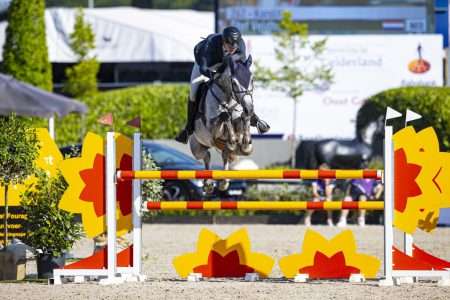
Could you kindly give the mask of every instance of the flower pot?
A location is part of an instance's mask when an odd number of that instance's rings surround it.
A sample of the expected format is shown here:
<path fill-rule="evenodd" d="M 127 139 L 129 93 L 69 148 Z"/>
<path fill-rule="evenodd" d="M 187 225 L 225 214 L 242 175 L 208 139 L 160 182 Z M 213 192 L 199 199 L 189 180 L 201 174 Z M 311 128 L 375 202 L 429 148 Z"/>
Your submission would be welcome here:
<path fill-rule="evenodd" d="M 38 255 L 36 258 L 38 277 L 39 278 L 44 278 L 48 279 L 53 277 L 53 270 L 56 269 L 64 267 L 65 263 L 65 255 L 63 254 L 59 257 L 54 257 L 53 255 L 49 254 L 45 254 L 41 255 Z"/>

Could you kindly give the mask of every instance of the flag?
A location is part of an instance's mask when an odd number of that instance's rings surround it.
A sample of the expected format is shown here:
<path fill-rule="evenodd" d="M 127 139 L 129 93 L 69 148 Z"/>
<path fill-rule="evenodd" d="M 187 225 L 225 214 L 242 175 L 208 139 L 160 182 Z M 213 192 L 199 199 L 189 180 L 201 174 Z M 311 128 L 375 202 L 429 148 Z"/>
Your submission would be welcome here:
<path fill-rule="evenodd" d="M 422 116 L 420 114 L 416 113 L 415 112 L 408 109 L 407 108 L 406 114 L 405 125 L 406 127 L 407 122 L 415 120 L 422 118 Z"/>
<path fill-rule="evenodd" d="M 141 127 L 141 118 L 139 117 L 137 117 L 127 122 L 126 124 L 133 127 L 140 129 Z"/>
<path fill-rule="evenodd" d="M 397 118 L 402 116 L 402 114 L 395 110 L 390 107 L 387 107 L 386 114 L 386 120 Z"/>
<path fill-rule="evenodd" d="M 100 124 L 112 126 L 113 124 L 113 117 L 112 113 L 108 113 L 102 116 L 97 120 Z"/>

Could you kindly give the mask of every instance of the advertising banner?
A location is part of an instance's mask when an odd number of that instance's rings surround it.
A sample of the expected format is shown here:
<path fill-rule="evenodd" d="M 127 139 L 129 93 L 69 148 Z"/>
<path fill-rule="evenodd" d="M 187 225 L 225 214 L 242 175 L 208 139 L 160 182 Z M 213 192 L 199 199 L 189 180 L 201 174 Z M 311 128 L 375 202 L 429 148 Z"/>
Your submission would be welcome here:
<path fill-rule="evenodd" d="M 366 99 L 373 95 L 388 89 L 409 86 L 443 86 L 443 60 L 442 35 L 336 35 L 327 37 L 326 53 L 322 57 L 324 63 L 332 67 L 332 71 L 334 75 L 333 82 L 328 88 L 312 91 L 306 91 L 301 98 L 297 107 L 297 116 L 296 131 L 298 136 L 305 139 L 342 138 L 354 138 L 356 113 Z M 254 94 L 256 112 L 272 126 L 271 133 L 288 136 L 292 133 L 293 107 L 293 101 L 281 92 L 276 92 L 264 87 L 256 87 Z M 274 48 L 276 44 L 271 35 L 262 36 L 246 36 L 247 46 L 254 59 L 264 66 L 275 69 L 280 66 L 275 57 Z M 310 39 L 322 39 L 326 36 L 311 36 Z M 312 63 L 307 60 L 303 63 L 306 68 Z"/>

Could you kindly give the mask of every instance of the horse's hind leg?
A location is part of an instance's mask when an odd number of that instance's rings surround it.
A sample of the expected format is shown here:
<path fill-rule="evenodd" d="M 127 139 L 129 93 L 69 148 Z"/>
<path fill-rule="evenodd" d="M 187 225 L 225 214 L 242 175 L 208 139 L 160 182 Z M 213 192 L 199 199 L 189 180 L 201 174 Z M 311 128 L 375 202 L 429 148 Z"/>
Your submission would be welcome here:
<path fill-rule="evenodd" d="M 204 162 L 205 170 L 209 170 L 210 168 L 211 155 L 208 149 L 210 149 L 208 147 L 204 146 L 197 141 L 195 137 L 193 135 L 189 141 L 191 151 L 194 156 L 197 160 L 203 160 Z M 214 188 L 214 181 L 211 179 L 205 179 L 203 189 L 205 193 L 210 194 L 213 192 Z"/>

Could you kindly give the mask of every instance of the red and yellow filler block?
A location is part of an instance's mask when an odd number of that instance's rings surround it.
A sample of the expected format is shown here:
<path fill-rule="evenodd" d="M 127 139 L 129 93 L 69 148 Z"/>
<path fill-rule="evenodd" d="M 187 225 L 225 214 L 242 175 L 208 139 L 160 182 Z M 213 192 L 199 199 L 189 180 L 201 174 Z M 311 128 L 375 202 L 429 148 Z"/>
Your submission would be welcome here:
<path fill-rule="evenodd" d="M 59 205 L 60 208 L 69 212 L 74 213 L 81 214 L 84 231 L 88 237 L 96 237 L 106 232 L 106 223 L 105 180 L 105 164 L 104 139 L 100 136 L 89 132 L 84 139 L 81 156 L 64 160 L 60 164 L 61 171 L 68 184 L 68 187 L 63 196 Z M 117 232 L 118 236 L 125 234 L 132 228 L 131 220 L 132 186 L 132 182 L 119 182 L 116 187 L 117 211 Z M 132 141 L 121 134 L 116 134 L 116 167 L 122 170 L 132 170 Z"/>
<path fill-rule="evenodd" d="M 203 277 L 243 277 L 249 273 L 257 273 L 261 277 L 267 277 L 270 273 L 274 264 L 274 260 L 270 257 L 264 254 L 252 252 L 250 242 L 247 231 L 243 228 L 233 233 L 225 239 L 223 239 L 208 229 L 202 229 L 199 235 L 196 252 L 184 254 L 175 258 L 173 262 L 176 271 L 181 278 L 186 278 L 192 273 L 201 273 Z"/>
<path fill-rule="evenodd" d="M 433 128 L 429 127 L 418 132 L 410 125 L 395 134 L 393 138 L 394 142 L 395 172 L 395 183 L 394 219 L 393 223 L 395 227 L 407 233 L 412 234 L 417 228 L 430 233 L 437 225 L 440 208 L 450 207 L 450 153 L 440 151 L 437 135 Z"/>
<path fill-rule="evenodd" d="M 286 278 L 293 278 L 299 274 L 307 274 L 310 279 L 349 279 L 352 274 L 358 274 L 362 275 L 366 278 L 375 278 L 381 263 L 378 258 L 364 254 L 356 253 L 357 245 L 353 234 L 351 230 L 345 230 L 340 233 L 330 240 L 328 240 L 317 232 L 307 229 L 302 246 L 302 253 L 286 256 L 280 259 L 279 264 L 281 271 Z"/>

